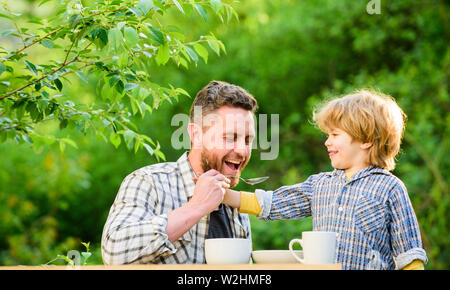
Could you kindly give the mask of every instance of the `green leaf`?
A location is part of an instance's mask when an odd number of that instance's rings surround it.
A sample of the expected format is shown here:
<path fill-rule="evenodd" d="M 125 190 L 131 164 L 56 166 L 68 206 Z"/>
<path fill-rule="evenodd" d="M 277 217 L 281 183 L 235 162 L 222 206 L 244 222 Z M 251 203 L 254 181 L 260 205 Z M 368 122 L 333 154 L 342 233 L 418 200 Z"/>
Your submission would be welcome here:
<path fill-rule="evenodd" d="M 88 79 L 87 78 L 82 72 L 78 71 L 76 73 L 78 77 L 86 83 L 88 83 Z"/>
<path fill-rule="evenodd" d="M 121 80 L 120 76 L 116 74 L 115 74 L 111 76 L 109 80 L 109 86 L 112 87 L 119 81 Z"/>
<path fill-rule="evenodd" d="M 162 45 L 166 44 L 165 43 L 165 41 L 163 33 L 157 29 L 151 26 L 149 26 L 150 32 L 153 38 Z"/>
<path fill-rule="evenodd" d="M 192 48 L 188 46 L 185 46 L 186 51 L 189 56 L 194 62 L 198 62 L 198 56 Z"/>
<path fill-rule="evenodd" d="M 55 79 L 54 82 L 54 83 L 58 89 L 60 91 L 61 91 L 63 86 L 61 81 L 59 79 Z"/>
<path fill-rule="evenodd" d="M 203 6 L 199 4 L 194 4 L 194 6 L 197 11 L 200 15 L 206 22 L 207 19 L 207 13 Z"/>
<path fill-rule="evenodd" d="M 189 97 L 190 97 L 189 93 L 183 89 L 181 88 L 177 88 L 176 91 L 177 93 L 185 95 Z"/>
<path fill-rule="evenodd" d="M 68 119 L 64 118 L 65 119 L 60 120 L 60 124 L 59 126 L 61 130 L 67 127 L 68 123 Z"/>
<path fill-rule="evenodd" d="M 133 140 L 135 136 L 135 133 L 134 132 L 130 130 L 126 130 L 123 134 L 124 139 L 127 145 L 129 145 Z"/>
<path fill-rule="evenodd" d="M 218 44 L 225 54 L 226 54 L 226 51 L 225 46 L 222 41 L 218 40 L 217 41 Z"/>
<path fill-rule="evenodd" d="M 188 63 L 185 58 L 181 57 L 178 57 L 179 64 L 178 65 L 180 64 L 187 69 L 188 69 Z"/>
<path fill-rule="evenodd" d="M 75 27 L 76 27 L 77 24 L 81 21 L 82 17 L 78 14 L 73 14 L 75 15 L 71 15 L 69 19 L 69 28 L 71 28 L 71 29 Z"/>
<path fill-rule="evenodd" d="M 139 18 L 143 16 L 143 14 L 142 10 L 136 7 L 129 7 L 128 9 Z"/>
<path fill-rule="evenodd" d="M 207 42 L 210 47 L 216 54 L 220 56 L 220 46 L 219 41 L 215 38 L 216 37 L 212 35 L 210 36 L 205 36 L 205 37 L 207 40 Z"/>
<path fill-rule="evenodd" d="M 145 16 L 150 10 L 151 10 L 154 5 L 152 0 L 139 0 L 138 6 L 143 12 Z"/>
<path fill-rule="evenodd" d="M 61 138 L 60 140 L 69 145 L 73 147 L 78 149 L 78 147 L 76 143 L 72 140 L 68 138 Z"/>
<path fill-rule="evenodd" d="M 35 120 L 39 117 L 39 113 L 40 114 L 36 104 L 36 102 L 31 101 L 27 103 L 26 107 L 26 111 L 29 112 L 30 115 L 33 120 Z"/>
<path fill-rule="evenodd" d="M 66 144 L 65 146 L 65 144 L 61 139 L 59 142 L 59 147 L 61 152 L 64 152 Z"/>
<path fill-rule="evenodd" d="M 38 104 L 37 102 L 37 107 L 40 112 L 46 112 L 44 111 L 48 108 L 50 101 L 47 99 L 41 99 L 43 98 L 39 99 Z"/>
<path fill-rule="evenodd" d="M 127 23 L 124 21 L 120 21 L 122 22 L 118 22 L 117 24 L 117 28 L 120 32 L 125 25 Z"/>
<path fill-rule="evenodd" d="M 118 53 L 120 50 L 122 46 L 122 41 L 123 37 L 121 31 L 117 28 L 111 28 L 108 33 L 109 45 L 111 49 L 115 50 L 115 53 Z"/>
<path fill-rule="evenodd" d="M 135 47 L 138 42 L 139 42 L 139 38 L 135 29 L 131 27 L 125 27 L 124 30 L 124 34 L 126 42 L 130 47 Z"/>
<path fill-rule="evenodd" d="M 207 49 L 203 47 L 204 46 L 198 43 L 195 43 L 193 46 L 198 55 L 203 58 L 206 64 L 207 63 L 208 57 L 208 53 Z"/>
<path fill-rule="evenodd" d="M 165 65 L 169 59 L 170 55 L 170 51 L 168 45 L 161 45 L 159 48 L 158 53 L 156 57 L 156 61 L 158 65 Z"/>
<path fill-rule="evenodd" d="M 134 147 L 134 152 L 136 153 L 139 149 L 141 144 L 141 140 L 140 138 L 136 138 L 135 144 Z"/>
<path fill-rule="evenodd" d="M 51 1 L 49 0 L 43 0 L 39 3 L 38 7 L 39 7 L 46 3 L 47 2 Z"/>
<path fill-rule="evenodd" d="M 108 42 L 108 33 L 105 29 L 101 28 L 100 27 L 97 33 L 97 37 L 101 40 L 104 45 L 106 45 Z"/>
<path fill-rule="evenodd" d="M 51 40 L 47 39 L 43 39 L 41 42 L 42 45 L 48 48 L 52 48 L 54 47 L 54 43 Z"/>
<path fill-rule="evenodd" d="M 37 77 L 38 72 L 35 65 L 32 63 L 26 60 L 24 61 L 27 68 L 33 75 Z"/>
<path fill-rule="evenodd" d="M 0 17 L 8 19 L 12 21 L 13 21 L 13 18 L 5 14 L 1 13 L 0 12 Z"/>
<path fill-rule="evenodd" d="M 119 92 L 121 94 L 123 93 L 124 89 L 124 82 L 123 84 L 122 80 L 119 80 L 115 85 L 115 87 L 118 93 Z"/>
<path fill-rule="evenodd" d="M 132 90 L 138 87 L 139 87 L 139 85 L 135 83 L 127 83 L 124 88 L 126 92 L 127 91 Z"/>
<path fill-rule="evenodd" d="M 111 132 L 110 137 L 110 141 L 116 149 L 120 146 L 121 142 L 121 139 L 119 135 L 113 132 Z"/>
<path fill-rule="evenodd" d="M 154 155 L 154 151 L 151 147 L 151 146 L 145 143 L 143 143 L 143 145 L 150 155 Z"/>
<path fill-rule="evenodd" d="M 159 159 L 163 159 L 161 160 L 166 161 L 166 158 L 163 152 L 158 149 L 155 149 L 154 151 L 156 156 L 159 162 Z"/>
<path fill-rule="evenodd" d="M 1 34 L 1 36 L 5 36 L 3 37 L 11 35 L 18 37 L 21 37 L 17 34 L 17 30 L 15 29 L 4 29 Z"/>
<path fill-rule="evenodd" d="M 182 7 L 178 1 L 177 0 L 173 0 L 174 3 L 183 15 L 185 15 L 185 13 Z"/>
<path fill-rule="evenodd" d="M 33 141 L 27 134 L 23 134 L 25 135 L 22 135 L 22 139 L 27 143 L 31 145 L 33 145 Z"/>
<path fill-rule="evenodd" d="M 222 5 L 221 0 L 210 0 L 210 4 L 213 10 L 217 13 L 219 12 L 222 7 Z"/>
<path fill-rule="evenodd" d="M 84 243 L 86 242 L 81 242 L 81 244 L 85 247 L 87 252 L 89 252 L 89 250 L 90 242 Z"/>
<path fill-rule="evenodd" d="M 0 63 L 0 75 L 4 72 L 6 71 L 6 66 L 2 63 Z"/>

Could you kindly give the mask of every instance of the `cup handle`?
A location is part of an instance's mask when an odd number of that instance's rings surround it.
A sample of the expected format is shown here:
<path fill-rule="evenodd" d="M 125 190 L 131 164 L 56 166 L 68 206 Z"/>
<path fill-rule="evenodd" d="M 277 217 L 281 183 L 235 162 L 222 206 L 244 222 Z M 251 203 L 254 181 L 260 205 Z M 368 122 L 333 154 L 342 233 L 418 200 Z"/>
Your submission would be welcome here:
<path fill-rule="evenodd" d="M 291 253 L 299 262 L 304 264 L 304 259 L 302 259 L 299 257 L 297 255 L 294 251 L 293 249 L 293 245 L 296 243 L 299 243 L 303 248 L 303 244 L 301 239 L 294 239 L 290 241 L 289 245 L 289 249 Z"/>

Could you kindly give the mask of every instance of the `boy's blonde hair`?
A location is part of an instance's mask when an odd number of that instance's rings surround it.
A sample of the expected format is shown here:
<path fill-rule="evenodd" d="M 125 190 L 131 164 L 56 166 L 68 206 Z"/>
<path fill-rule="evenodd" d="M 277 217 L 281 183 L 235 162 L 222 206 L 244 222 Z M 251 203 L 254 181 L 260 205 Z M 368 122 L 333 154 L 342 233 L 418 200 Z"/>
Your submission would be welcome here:
<path fill-rule="evenodd" d="M 395 168 L 395 157 L 399 152 L 401 141 L 405 126 L 406 115 L 391 96 L 365 89 L 359 90 L 352 94 L 325 102 L 319 109 L 313 112 L 313 120 L 320 130 L 327 133 L 336 128 L 343 130 L 352 137 L 352 139 L 364 143 L 373 143 L 369 150 L 369 163 L 390 171 Z"/>

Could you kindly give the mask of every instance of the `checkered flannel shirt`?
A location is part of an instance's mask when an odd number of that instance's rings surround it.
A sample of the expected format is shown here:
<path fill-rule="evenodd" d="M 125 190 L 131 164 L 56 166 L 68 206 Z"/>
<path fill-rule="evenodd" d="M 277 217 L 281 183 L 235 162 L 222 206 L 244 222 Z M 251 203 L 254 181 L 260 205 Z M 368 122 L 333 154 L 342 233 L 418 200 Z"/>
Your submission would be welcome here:
<path fill-rule="evenodd" d="M 265 220 L 296 219 L 312 216 L 313 230 L 318 231 L 331 231 L 337 233 L 336 263 L 341 263 L 344 269 L 400 269 L 416 259 L 427 262 L 427 256 L 422 246 L 418 223 L 404 184 L 396 177 L 386 170 L 372 166 L 359 172 L 347 181 L 344 170 L 336 170 L 310 176 L 305 182 L 289 186 L 284 186 L 274 191 L 255 190 L 262 210 L 258 217 Z"/>
<path fill-rule="evenodd" d="M 195 185 L 191 178 L 196 176 L 189 163 L 186 152 L 175 162 L 161 163 L 144 167 L 133 172 L 124 179 L 114 202 L 110 210 L 102 235 L 102 257 L 105 264 L 159 263 L 205 263 L 204 242 L 208 234 L 209 215 L 204 216 L 199 222 L 176 241 L 172 242 L 168 237 L 166 231 L 168 213 L 188 202 L 193 194 Z M 237 209 L 225 206 L 231 225 L 233 236 L 237 238 L 246 238 L 251 239 L 251 233 L 250 222 L 247 214 L 239 214 Z"/>

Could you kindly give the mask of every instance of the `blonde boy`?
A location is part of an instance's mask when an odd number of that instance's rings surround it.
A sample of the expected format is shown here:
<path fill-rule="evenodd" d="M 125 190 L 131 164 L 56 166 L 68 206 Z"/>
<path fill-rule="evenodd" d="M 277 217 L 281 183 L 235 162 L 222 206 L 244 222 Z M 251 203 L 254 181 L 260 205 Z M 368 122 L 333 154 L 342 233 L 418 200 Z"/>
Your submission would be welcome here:
<path fill-rule="evenodd" d="M 253 213 L 266 220 L 297 219 L 312 216 L 314 231 L 331 231 L 337 233 L 336 263 L 341 263 L 344 269 L 422 269 L 427 260 L 426 254 L 422 247 L 418 223 L 405 187 L 402 181 L 389 172 L 395 168 L 395 157 L 399 151 L 403 132 L 405 115 L 392 97 L 367 90 L 362 90 L 327 102 L 313 114 L 313 119 L 320 130 L 328 134 L 328 138 L 325 143 L 334 171 L 315 174 L 302 183 L 282 187 L 273 191 L 258 190 L 254 193 L 240 192 L 228 190 L 223 202 L 239 208 L 241 212 Z"/>

